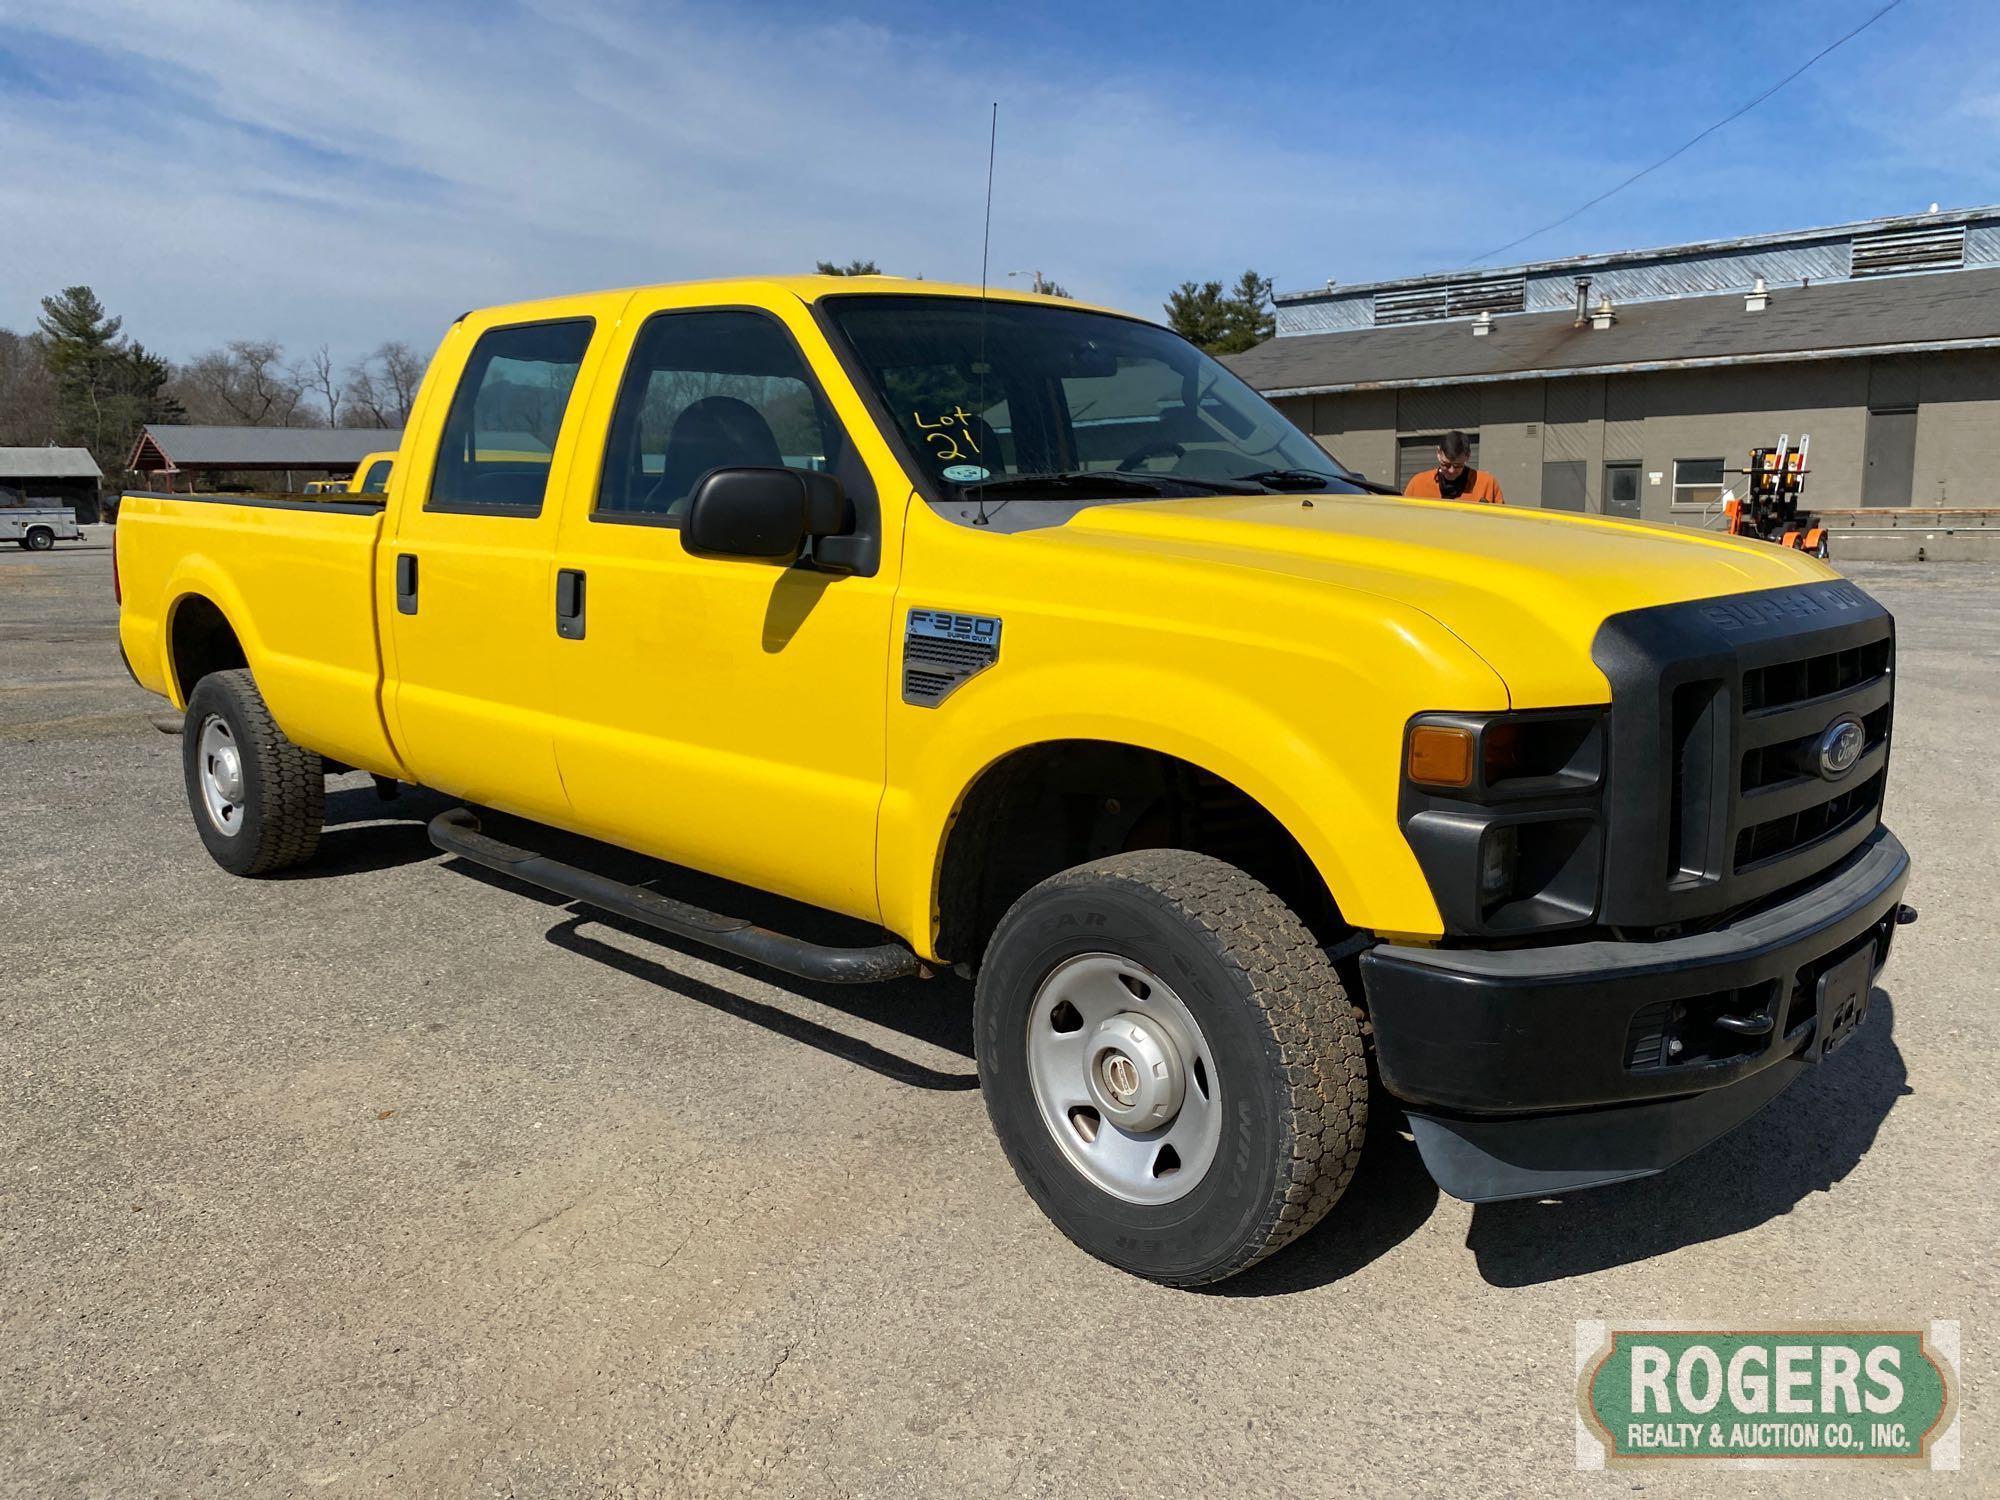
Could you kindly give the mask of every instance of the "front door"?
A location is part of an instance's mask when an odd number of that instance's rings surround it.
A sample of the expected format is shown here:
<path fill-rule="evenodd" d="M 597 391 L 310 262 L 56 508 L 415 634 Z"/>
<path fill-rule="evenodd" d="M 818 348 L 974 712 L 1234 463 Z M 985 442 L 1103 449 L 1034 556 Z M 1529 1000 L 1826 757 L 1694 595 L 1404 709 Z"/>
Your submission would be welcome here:
<path fill-rule="evenodd" d="M 555 658 L 564 709 L 558 729 L 559 766 L 579 830 L 732 879 L 858 916 L 878 917 L 874 868 L 875 822 L 883 785 L 886 688 L 894 581 L 888 562 L 851 576 L 686 552 L 680 530 L 691 492 L 704 473 L 721 466 L 786 466 L 828 470 L 841 478 L 864 523 L 878 526 L 874 479 L 855 438 L 868 440 L 887 504 L 908 498 L 813 324 L 796 298 L 725 309 L 686 306 L 702 293 L 665 290 L 634 302 L 592 402 L 588 426 L 601 469 L 580 462 L 558 541 L 557 574 L 574 616 Z M 828 400 L 832 390 L 852 407 L 844 421 Z"/>
<path fill-rule="evenodd" d="M 453 331 L 452 338 L 472 340 L 458 387 L 426 398 L 449 404 L 437 453 L 410 454 L 397 506 L 396 534 L 383 541 L 378 580 L 392 688 L 386 703 L 404 759 L 421 783 L 460 797 L 546 821 L 563 821 L 568 809 L 555 759 L 552 715 L 555 705 L 551 565 L 572 438 L 565 417 L 600 318 L 584 316 Z"/>
<path fill-rule="evenodd" d="M 1862 505 L 1872 507 L 1899 507 L 1911 505 L 1917 432 L 1917 413 L 1914 407 L 1869 409 L 1865 439 Z"/>
<path fill-rule="evenodd" d="M 1641 515 L 1640 463 L 1620 461 L 1606 464 L 1604 470 L 1604 515 L 1638 520 Z"/>

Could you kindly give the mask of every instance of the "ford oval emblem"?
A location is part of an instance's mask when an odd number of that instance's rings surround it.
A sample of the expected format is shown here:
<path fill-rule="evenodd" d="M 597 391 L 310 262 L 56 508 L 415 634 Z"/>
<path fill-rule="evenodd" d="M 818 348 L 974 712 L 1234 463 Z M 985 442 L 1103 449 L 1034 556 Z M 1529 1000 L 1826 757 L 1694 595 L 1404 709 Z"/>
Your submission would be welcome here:
<path fill-rule="evenodd" d="M 1866 740 L 1865 730 L 1859 719 L 1849 716 L 1835 721 L 1824 730 L 1817 741 L 1815 763 L 1818 774 L 1826 781 L 1835 781 L 1849 773 L 1862 756 Z"/>

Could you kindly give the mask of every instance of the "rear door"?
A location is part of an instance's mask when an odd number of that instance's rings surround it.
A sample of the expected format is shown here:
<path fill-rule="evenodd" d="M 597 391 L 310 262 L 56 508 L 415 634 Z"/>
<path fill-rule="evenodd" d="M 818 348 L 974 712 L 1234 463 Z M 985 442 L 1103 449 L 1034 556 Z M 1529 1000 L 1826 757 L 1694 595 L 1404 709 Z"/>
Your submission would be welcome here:
<path fill-rule="evenodd" d="M 717 288 L 664 289 L 636 296 L 592 396 L 587 443 L 576 459 L 555 561 L 574 614 L 555 650 L 564 711 L 557 729 L 560 767 L 580 831 L 855 916 L 875 916 L 874 827 L 882 786 L 895 527 L 883 528 L 876 496 L 900 506 L 909 489 L 798 299 L 748 284 L 720 307 Z M 835 473 L 884 550 L 874 565 L 850 576 L 686 552 L 679 534 L 690 490 L 708 469 L 732 465 L 807 467 Z"/>
<path fill-rule="evenodd" d="M 565 822 L 568 808 L 556 762 L 552 556 L 561 508 L 557 501 L 576 446 L 574 413 L 593 367 L 592 356 L 615 321 L 622 297 L 575 299 L 536 310 L 477 315 L 462 322 L 438 356 L 442 369 L 463 350 L 463 370 L 452 389 L 428 392 L 416 431 L 435 435 L 430 447 L 405 454 L 395 534 L 384 542 L 378 573 L 379 617 L 387 622 L 391 690 L 384 695 L 405 761 L 422 784 L 546 822 Z"/>

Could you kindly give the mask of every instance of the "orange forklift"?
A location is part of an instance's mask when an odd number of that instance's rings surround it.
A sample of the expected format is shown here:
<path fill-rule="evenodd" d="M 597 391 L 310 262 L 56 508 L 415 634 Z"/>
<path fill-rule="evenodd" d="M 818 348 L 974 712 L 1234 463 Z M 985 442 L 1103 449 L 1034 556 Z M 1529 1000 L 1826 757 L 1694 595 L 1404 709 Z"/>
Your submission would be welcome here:
<path fill-rule="evenodd" d="M 1828 537 L 1819 517 L 1801 508 L 1804 479 L 1809 472 L 1806 463 L 1811 438 L 1806 434 L 1794 450 L 1786 433 L 1776 446 L 1751 449 L 1747 468 L 1727 471 L 1745 476 L 1744 497 L 1725 500 L 1724 511 L 1728 534 L 1754 537 L 1778 545 L 1797 548 L 1825 560 L 1829 555 Z"/>

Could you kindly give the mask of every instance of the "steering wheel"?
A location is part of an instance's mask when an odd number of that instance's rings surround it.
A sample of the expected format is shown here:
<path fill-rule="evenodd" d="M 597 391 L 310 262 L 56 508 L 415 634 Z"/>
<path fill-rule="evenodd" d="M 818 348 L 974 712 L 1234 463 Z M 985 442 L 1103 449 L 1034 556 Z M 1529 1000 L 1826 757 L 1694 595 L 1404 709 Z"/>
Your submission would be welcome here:
<path fill-rule="evenodd" d="M 1144 444 L 1125 455 L 1117 465 L 1117 472 L 1134 472 L 1146 460 L 1155 457 L 1169 455 L 1177 459 L 1184 457 L 1186 451 L 1183 445 L 1170 439 L 1160 439 Z"/>

